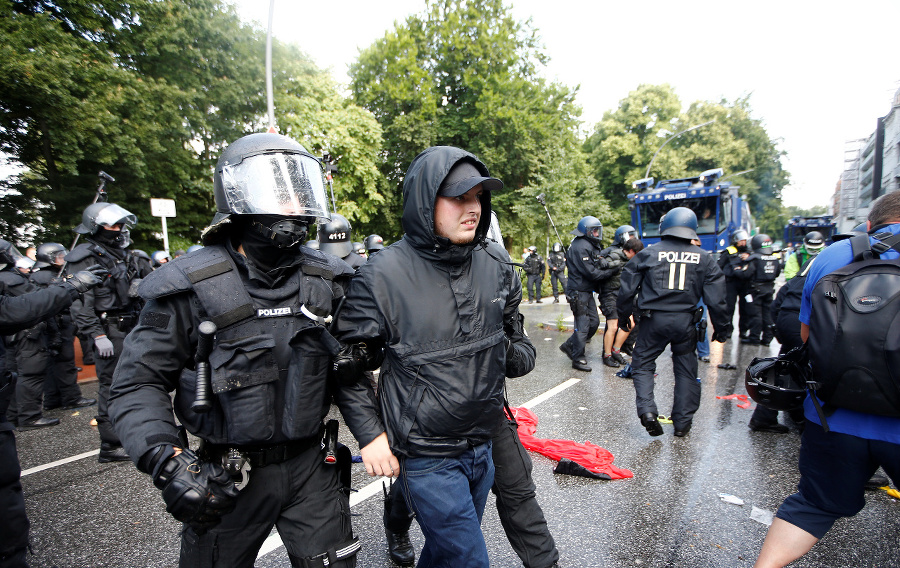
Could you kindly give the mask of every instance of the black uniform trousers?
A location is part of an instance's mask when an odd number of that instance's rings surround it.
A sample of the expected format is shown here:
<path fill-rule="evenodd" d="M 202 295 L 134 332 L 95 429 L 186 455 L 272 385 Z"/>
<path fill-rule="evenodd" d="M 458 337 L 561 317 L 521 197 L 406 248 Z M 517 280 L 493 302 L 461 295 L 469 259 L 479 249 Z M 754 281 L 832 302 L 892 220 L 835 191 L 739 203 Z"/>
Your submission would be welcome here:
<path fill-rule="evenodd" d="M 132 326 L 123 327 L 120 322 L 110 318 L 104 325 L 107 337 L 113 343 L 114 353 L 112 358 L 103 359 L 99 356 L 95 346 L 94 355 L 98 384 L 97 420 L 98 432 L 102 443 L 115 447 L 121 446 L 121 442 L 113 427 L 108 415 L 108 401 L 115 368 L 123 349 L 124 340 Z"/>
<path fill-rule="evenodd" d="M 288 553 L 292 566 L 305 568 L 304 559 L 327 552 L 322 543 L 333 543 L 337 547 L 352 540 L 349 498 L 339 481 L 339 465 L 324 464 L 324 454 L 317 443 L 299 455 L 283 462 L 249 470 L 249 484 L 238 494 L 235 510 L 224 516 L 220 524 L 200 536 L 186 524 L 182 531 L 180 566 L 184 568 L 210 568 L 214 566 L 243 567 L 254 567 L 257 553 L 275 525 Z M 356 555 L 328 564 L 340 568 L 356 567 Z"/>
<path fill-rule="evenodd" d="M 566 287 L 567 281 L 564 271 L 549 271 L 553 297 L 558 300 L 560 290 L 564 292 Z"/>
<path fill-rule="evenodd" d="M 659 414 L 654 396 L 656 360 L 667 346 L 671 345 L 674 379 L 674 393 L 671 417 L 676 429 L 682 429 L 691 424 L 693 416 L 700 404 L 701 386 L 697 376 L 698 364 L 696 353 L 696 326 L 692 324 L 693 313 L 653 311 L 641 313 L 640 326 L 632 357 L 632 377 L 636 394 L 636 405 L 639 416 L 648 413 Z"/>
<path fill-rule="evenodd" d="M 67 312 L 59 316 L 59 331 L 62 342 L 57 355 L 52 358 L 44 385 L 44 408 L 50 408 L 75 404 L 82 396 L 80 388 L 77 383 L 78 372 L 75 363 L 75 351 L 74 347 L 75 327 L 73 320 Z"/>
<path fill-rule="evenodd" d="M 20 478 L 21 471 L 16 449 L 15 439 L 11 424 L 0 418 L 0 568 L 18 568 L 27 566 L 26 559 L 29 526 Z"/>
<path fill-rule="evenodd" d="M 543 513 L 536 499 L 536 487 L 532 478 L 532 462 L 518 435 L 517 423 L 509 418 L 492 435 L 492 457 L 495 468 L 495 476 L 492 491 L 495 495 L 498 514 L 508 540 L 526 568 L 550 568 L 559 558 L 559 554 Z M 387 529 L 396 534 L 409 531 L 413 517 L 404 499 L 401 483 L 394 483 L 388 496 L 389 504 L 385 509 L 384 522 Z"/>
<path fill-rule="evenodd" d="M 733 321 L 735 307 L 737 304 L 739 315 L 739 323 L 738 328 L 741 336 L 745 336 L 753 329 L 754 325 L 755 312 L 753 308 L 752 303 L 747 301 L 747 296 L 751 294 L 750 282 L 736 279 L 726 279 L 726 305 L 729 321 Z"/>
<path fill-rule="evenodd" d="M 575 330 L 563 344 L 563 347 L 572 360 L 585 359 L 585 346 L 587 342 L 598 330 L 600 321 L 597 306 L 592 292 L 577 291 L 574 298 L 569 297 L 570 307 L 572 309 L 575 321 Z"/>
<path fill-rule="evenodd" d="M 542 274 L 527 274 L 527 291 L 529 302 L 541 299 L 541 294 Z"/>
<path fill-rule="evenodd" d="M 46 324 L 40 324 L 35 327 L 19 333 L 14 347 L 7 351 L 7 356 L 15 352 L 15 365 L 7 361 L 8 369 L 18 372 L 18 379 L 15 389 L 15 396 L 10 405 L 9 416 L 16 416 L 16 421 L 19 426 L 23 426 L 25 422 L 40 419 L 42 415 L 44 382 L 52 361 L 46 342 L 44 331 Z"/>
<path fill-rule="evenodd" d="M 771 307 L 774 296 L 774 281 L 763 281 L 754 284 L 753 301 L 750 307 L 753 312 L 752 326 L 749 331 L 750 338 L 761 340 L 763 344 L 767 344 L 773 340 Z"/>
<path fill-rule="evenodd" d="M 775 323 L 780 339 L 781 346 L 779 353 L 783 355 L 795 347 L 800 347 L 803 343 L 800 332 L 799 312 L 781 309 L 778 313 Z M 750 420 L 752 424 L 771 425 L 778 422 L 778 411 L 757 404 Z M 805 423 L 803 407 L 787 412 L 795 424 L 801 425 Z"/>

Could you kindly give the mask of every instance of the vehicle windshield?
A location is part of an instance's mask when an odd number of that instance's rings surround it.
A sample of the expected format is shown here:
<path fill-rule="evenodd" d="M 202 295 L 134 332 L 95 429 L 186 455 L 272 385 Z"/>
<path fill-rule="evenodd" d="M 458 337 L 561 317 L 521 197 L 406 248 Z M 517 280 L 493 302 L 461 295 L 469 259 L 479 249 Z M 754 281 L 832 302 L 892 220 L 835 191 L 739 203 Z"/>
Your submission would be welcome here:
<path fill-rule="evenodd" d="M 660 201 L 639 204 L 641 223 L 642 237 L 659 237 L 659 222 L 661 217 L 674 207 L 688 207 L 696 213 L 698 221 L 698 235 L 716 234 L 716 210 L 717 196 L 710 196 L 688 199 Z M 723 228 L 726 224 L 720 211 L 719 227 Z"/>

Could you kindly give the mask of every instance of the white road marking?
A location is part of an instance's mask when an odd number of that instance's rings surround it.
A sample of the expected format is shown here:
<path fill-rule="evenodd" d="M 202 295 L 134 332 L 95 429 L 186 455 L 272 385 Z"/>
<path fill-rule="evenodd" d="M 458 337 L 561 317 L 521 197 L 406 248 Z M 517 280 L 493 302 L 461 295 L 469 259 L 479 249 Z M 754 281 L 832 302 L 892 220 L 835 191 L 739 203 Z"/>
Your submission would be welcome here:
<path fill-rule="evenodd" d="M 22 471 L 21 476 L 22 477 L 69 463 L 99 454 L 99 449 L 87 452 L 59 460 L 35 467 Z"/>

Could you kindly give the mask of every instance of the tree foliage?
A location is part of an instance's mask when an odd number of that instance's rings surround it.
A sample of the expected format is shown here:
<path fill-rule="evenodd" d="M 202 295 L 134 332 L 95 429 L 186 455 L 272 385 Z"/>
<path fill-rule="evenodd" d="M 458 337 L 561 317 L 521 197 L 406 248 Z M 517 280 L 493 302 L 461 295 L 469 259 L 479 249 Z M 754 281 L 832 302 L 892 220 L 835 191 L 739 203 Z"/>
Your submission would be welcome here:
<path fill-rule="evenodd" d="M 576 134 L 580 109 L 574 104 L 575 90 L 539 77 L 538 71 L 547 61 L 531 22 L 516 22 L 501 0 L 429 0 L 424 14 L 409 16 L 364 51 L 350 68 L 351 89 L 355 102 L 372 112 L 382 127 L 384 143 L 380 166 L 385 179 L 384 200 L 378 217 L 370 226 L 384 236 L 399 237 L 403 176 L 413 158 L 428 146 L 451 145 L 471 151 L 486 163 L 492 174 L 504 181 L 505 189 L 492 197 L 509 246 L 532 242 L 545 235 L 546 215 L 534 197 L 543 192 L 556 214 L 555 221 L 568 230 L 582 214 L 608 215 L 608 209 L 588 171 Z"/>
<path fill-rule="evenodd" d="M 632 182 L 645 176 L 648 165 L 652 162 L 651 176 L 658 180 L 695 176 L 704 170 L 722 167 L 726 176 L 740 174 L 730 180 L 741 186 L 741 194 L 748 196 L 757 220 L 767 220 L 764 228 L 772 231 L 780 213 L 781 191 L 788 182 L 789 176 L 782 166 L 781 157 L 785 154 L 777 148 L 777 141 L 771 140 L 761 121 L 752 117 L 748 96 L 735 101 L 694 102 L 684 112 L 680 100 L 669 85 L 641 85 L 621 101 L 618 108 L 605 114 L 585 143 L 585 150 L 594 175 L 600 184 L 600 189 L 613 205 L 623 212 Z M 685 129 L 715 120 L 710 124 L 668 140 Z"/>
<path fill-rule="evenodd" d="M 6 182 L 0 201 L 1 233 L 13 237 L 32 219 L 35 242 L 68 242 L 84 208 L 93 198 L 101 169 L 117 179 L 108 189 L 111 200 L 134 212 L 140 221 L 132 233 L 138 246 L 161 249 L 160 221 L 150 216 L 149 198 L 175 198 L 178 216 L 168 220 L 170 239 L 175 247 L 194 243 L 214 212 L 211 175 L 220 150 L 234 139 L 265 128 L 265 34 L 241 22 L 232 8 L 219 0 L 147 0 L 82 2 L 38 0 L 0 0 L 0 32 L 5 40 L 0 46 L 0 149 L 27 169 Z M 334 82 L 295 47 L 273 42 L 277 123 L 316 153 L 326 150 L 339 157 L 352 156 L 335 186 L 337 197 L 347 202 L 378 201 L 379 176 L 373 161 L 379 147 L 379 126 L 367 111 L 343 101 Z"/>

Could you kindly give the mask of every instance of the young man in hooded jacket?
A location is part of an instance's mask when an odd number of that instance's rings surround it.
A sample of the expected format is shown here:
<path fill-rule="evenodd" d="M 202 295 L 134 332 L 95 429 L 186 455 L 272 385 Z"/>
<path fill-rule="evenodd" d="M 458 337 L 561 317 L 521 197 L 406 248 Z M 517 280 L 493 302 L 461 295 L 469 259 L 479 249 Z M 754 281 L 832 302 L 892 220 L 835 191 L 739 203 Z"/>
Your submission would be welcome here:
<path fill-rule="evenodd" d="M 503 379 L 527 374 L 534 366 L 535 349 L 525 336 L 518 308 L 522 295 L 521 284 L 502 247 L 485 239 L 490 221 L 490 192 L 503 187 L 472 154 L 453 147 L 430 147 L 412 161 L 404 182 L 403 239 L 384 250 L 360 268 L 351 283 L 333 333 L 346 346 L 342 354 L 385 350 L 379 380 L 379 414 L 369 395 L 370 385 L 350 369 L 365 356 L 339 358 L 335 365 L 344 383 L 336 398 L 359 445 L 369 475 L 400 476 L 409 505 L 417 517 L 426 539 L 420 557 L 420 566 L 488 567 L 489 561 L 480 522 L 495 470 L 491 458 L 491 436 L 503 416 Z"/>

